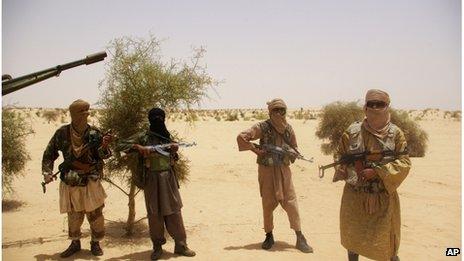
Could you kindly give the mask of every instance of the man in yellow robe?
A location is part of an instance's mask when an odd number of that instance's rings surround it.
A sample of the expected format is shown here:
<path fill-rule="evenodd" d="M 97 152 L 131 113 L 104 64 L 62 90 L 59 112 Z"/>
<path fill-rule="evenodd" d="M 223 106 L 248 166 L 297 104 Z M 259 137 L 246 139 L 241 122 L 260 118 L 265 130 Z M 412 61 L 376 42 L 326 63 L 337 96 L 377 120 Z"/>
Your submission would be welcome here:
<path fill-rule="evenodd" d="M 379 153 L 389 151 L 393 156 L 386 156 L 375 159 L 369 159 L 365 161 L 344 165 L 337 169 L 334 177 L 334 181 L 342 179 L 346 180 L 341 203 L 340 218 L 341 243 L 348 251 L 348 260 L 353 261 L 358 260 L 359 255 L 376 260 L 399 260 L 397 255 L 400 242 L 400 206 L 398 194 L 396 190 L 409 173 L 411 164 L 407 151 L 407 144 L 403 131 L 391 122 L 389 110 L 390 100 L 389 96 L 386 92 L 379 90 L 369 90 L 366 95 L 364 110 L 366 117 L 363 121 L 353 123 L 343 135 L 336 156 L 340 157 L 345 155 L 368 152 L 373 153 Z"/>

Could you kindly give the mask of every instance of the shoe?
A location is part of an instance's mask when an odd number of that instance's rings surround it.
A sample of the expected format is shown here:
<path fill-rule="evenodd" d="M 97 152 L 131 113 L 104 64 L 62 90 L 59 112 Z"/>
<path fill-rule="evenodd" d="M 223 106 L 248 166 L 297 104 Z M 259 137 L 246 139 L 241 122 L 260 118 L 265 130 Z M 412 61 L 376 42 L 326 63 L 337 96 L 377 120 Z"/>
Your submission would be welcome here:
<path fill-rule="evenodd" d="M 174 253 L 184 256 L 188 257 L 192 257 L 196 255 L 196 253 L 187 247 L 187 245 L 183 242 L 176 242 L 175 244 L 175 248 Z"/>
<path fill-rule="evenodd" d="M 103 255 L 103 251 L 100 246 L 98 241 L 92 241 L 90 242 L 91 248 L 91 253 L 95 256 L 101 256 Z"/>
<path fill-rule="evenodd" d="M 400 258 L 397 256 L 395 256 L 391 258 L 391 261 L 400 261 Z"/>
<path fill-rule="evenodd" d="M 310 246 L 308 244 L 303 234 L 299 233 L 301 234 L 297 234 L 297 238 L 296 245 L 295 247 L 299 250 L 304 253 L 313 253 L 313 248 Z"/>
<path fill-rule="evenodd" d="M 155 247 L 154 245 L 154 250 L 151 255 L 151 260 L 156 260 L 160 259 L 161 255 L 162 257 L 163 251 L 161 245 L 156 245 Z"/>
<path fill-rule="evenodd" d="M 268 232 L 270 233 L 266 233 L 266 237 L 263 243 L 262 244 L 262 249 L 268 250 L 271 249 L 274 243 L 274 240 L 272 232 Z"/>
<path fill-rule="evenodd" d="M 71 244 L 69 246 L 65 251 L 60 254 L 60 257 L 65 258 L 69 257 L 78 252 L 81 250 L 81 245 L 80 240 L 72 240 Z"/>
<path fill-rule="evenodd" d="M 359 255 L 353 252 L 348 250 L 348 261 L 358 261 L 359 259 Z"/>

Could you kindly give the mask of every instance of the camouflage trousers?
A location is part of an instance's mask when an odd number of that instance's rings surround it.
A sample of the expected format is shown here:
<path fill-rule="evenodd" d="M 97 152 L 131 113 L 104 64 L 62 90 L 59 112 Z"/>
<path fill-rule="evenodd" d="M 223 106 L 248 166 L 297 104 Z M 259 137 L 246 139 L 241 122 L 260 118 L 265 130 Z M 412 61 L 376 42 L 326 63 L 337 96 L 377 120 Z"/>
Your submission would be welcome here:
<path fill-rule="evenodd" d="M 78 212 L 72 211 L 68 213 L 68 235 L 71 240 L 79 240 L 82 234 L 80 230 L 84 220 L 84 216 L 86 216 L 88 221 L 90 225 L 91 233 L 91 241 L 101 241 L 103 238 L 105 233 L 104 224 L 104 218 L 102 213 L 103 205 L 98 208 L 90 212 L 83 212 L 85 211 Z"/>

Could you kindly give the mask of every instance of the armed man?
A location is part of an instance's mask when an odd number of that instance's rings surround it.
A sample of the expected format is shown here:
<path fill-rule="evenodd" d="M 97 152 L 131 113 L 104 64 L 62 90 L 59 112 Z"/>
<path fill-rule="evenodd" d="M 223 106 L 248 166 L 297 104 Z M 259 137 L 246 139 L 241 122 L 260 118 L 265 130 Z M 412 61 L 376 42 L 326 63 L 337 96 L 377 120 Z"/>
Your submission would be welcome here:
<path fill-rule="evenodd" d="M 167 155 L 152 151 L 150 146 L 162 144 L 168 144 L 172 143 L 172 137 L 165 124 L 165 112 L 159 108 L 154 108 L 149 111 L 148 118 L 150 125 L 149 130 L 138 133 L 126 140 L 120 141 L 118 145 L 118 150 L 128 153 L 133 152 L 138 152 L 138 164 L 135 178 L 138 186 L 144 189 L 144 193 L 151 240 L 153 244 L 153 251 L 151 255 L 151 260 L 158 260 L 163 254 L 162 245 L 166 243 L 164 231 L 165 225 L 169 234 L 175 241 L 174 253 L 189 257 L 195 256 L 195 252 L 189 249 L 187 246 L 185 229 L 181 213 L 182 201 L 180 196 L 178 183 L 173 168 L 174 163 L 178 160 L 178 145 L 174 144 L 169 146 Z"/>
<path fill-rule="evenodd" d="M 103 213 L 104 201 L 107 196 L 100 181 L 103 170 L 103 160 L 111 156 L 108 146 L 112 139 L 111 135 L 104 135 L 96 128 L 86 123 L 89 115 L 90 104 L 82 100 L 76 100 L 69 107 L 71 118 L 71 124 L 65 125 L 58 129 L 51 139 L 43 155 L 42 164 L 42 171 L 45 183 L 49 183 L 54 179 L 53 172 L 54 161 L 59 157 L 58 151 L 62 152 L 64 162 L 59 165 L 60 176 L 59 195 L 60 212 L 68 214 L 68 234 L 71 241 L 70 246 L 59 255 L 64 258 L 72 255 L 81 250 L 81 226 L 86 215 L 91 229 L 91 253 L 96 256 L 102 256 L 103 252 L 99 244 L 105 234 Z"/>
<path fill-rule="evenodd" d="M 389 111 L 390 99 L 386 92 L 374 89 L 368 91 L 365 98 L 364 112 L 366 117 L 362 122 L 354 122 L 343 135 L 339 147 L 336 158 L 350 158 L 349 156 L 365 154 L 365 157 L 340 165 L 335 173 L 334 181 L 341 180 L 346 181 L 341 202 L 340 219 L 341 244 L 348 250 L 348 260 L 353 261 L 358 260 L 359 255 L 376 260 L 399 260 L 397 255 L 400 242 L 400 207 L 397 189 L 408 174 L 411 166 L 411 162 L 407 153 L 407 143 L 402 130 L 390 122 L 390 115 Z M 377 155 L 386 155 L 381 158 Z"/>
<path fill-rule="evenodd" d="M 291 125 L 286 122 L 286 113 L 287 107 L 285 103 L 282 99 L 274 99 L 267 103 L 270 119 L 256 124 L 249 129 L 242 132 L 238 135 L 237 140 L 239 151 L 251 150 L 257 155 L 258 171 L 258 178 L 263 210 L 264 228 L 266 236 L 261 248 L 268 250 L 274 245 L 273 230 L 273 210 L 280 204 L 287 213 L 290 224 L 290 228 L 294 230 L 296 234 L 296 248 L 305 253 L 313 253 L 312 247 L 308 245 L 306 240 L 301 231 L 300 219 L 296 195 L 292 180 L 292 174 L 289 165 L 296 160 L 292 155 L 285 155 L 273 153 L 262 148 L 270 145 L 288 149 L 298 153 L 296 137 Z M 249 141 L 259 139 L 260 146 L 256 146 Z"/>

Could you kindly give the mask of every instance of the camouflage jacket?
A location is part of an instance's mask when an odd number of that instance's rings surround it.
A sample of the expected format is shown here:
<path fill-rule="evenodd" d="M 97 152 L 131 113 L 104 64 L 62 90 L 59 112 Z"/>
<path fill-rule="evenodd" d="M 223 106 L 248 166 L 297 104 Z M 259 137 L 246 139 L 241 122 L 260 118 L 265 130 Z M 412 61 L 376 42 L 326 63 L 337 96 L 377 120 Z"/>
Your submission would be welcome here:
<path fill-rule="evenodd" d="M 108 150 L 101 149 L 102 134 L 96 127 L 88 125 L 83 137 L 85 144 L 91 148 L 77 159 L 72 152 L 71 135 L 71 124 L 68 124 L 61 127 L 57 130 L 49 142 L 43 154 L 42 165 L 42 174 L 53 174 L 54 161 L 59 157 L 58 151 L 61 151 L 64 159 L 65 164 L 76 160 L 82 163 L 95 165 L 97 173 L 101 176 L 103 171 L 103 159 L 109 158 L 112 153 Z"/>

